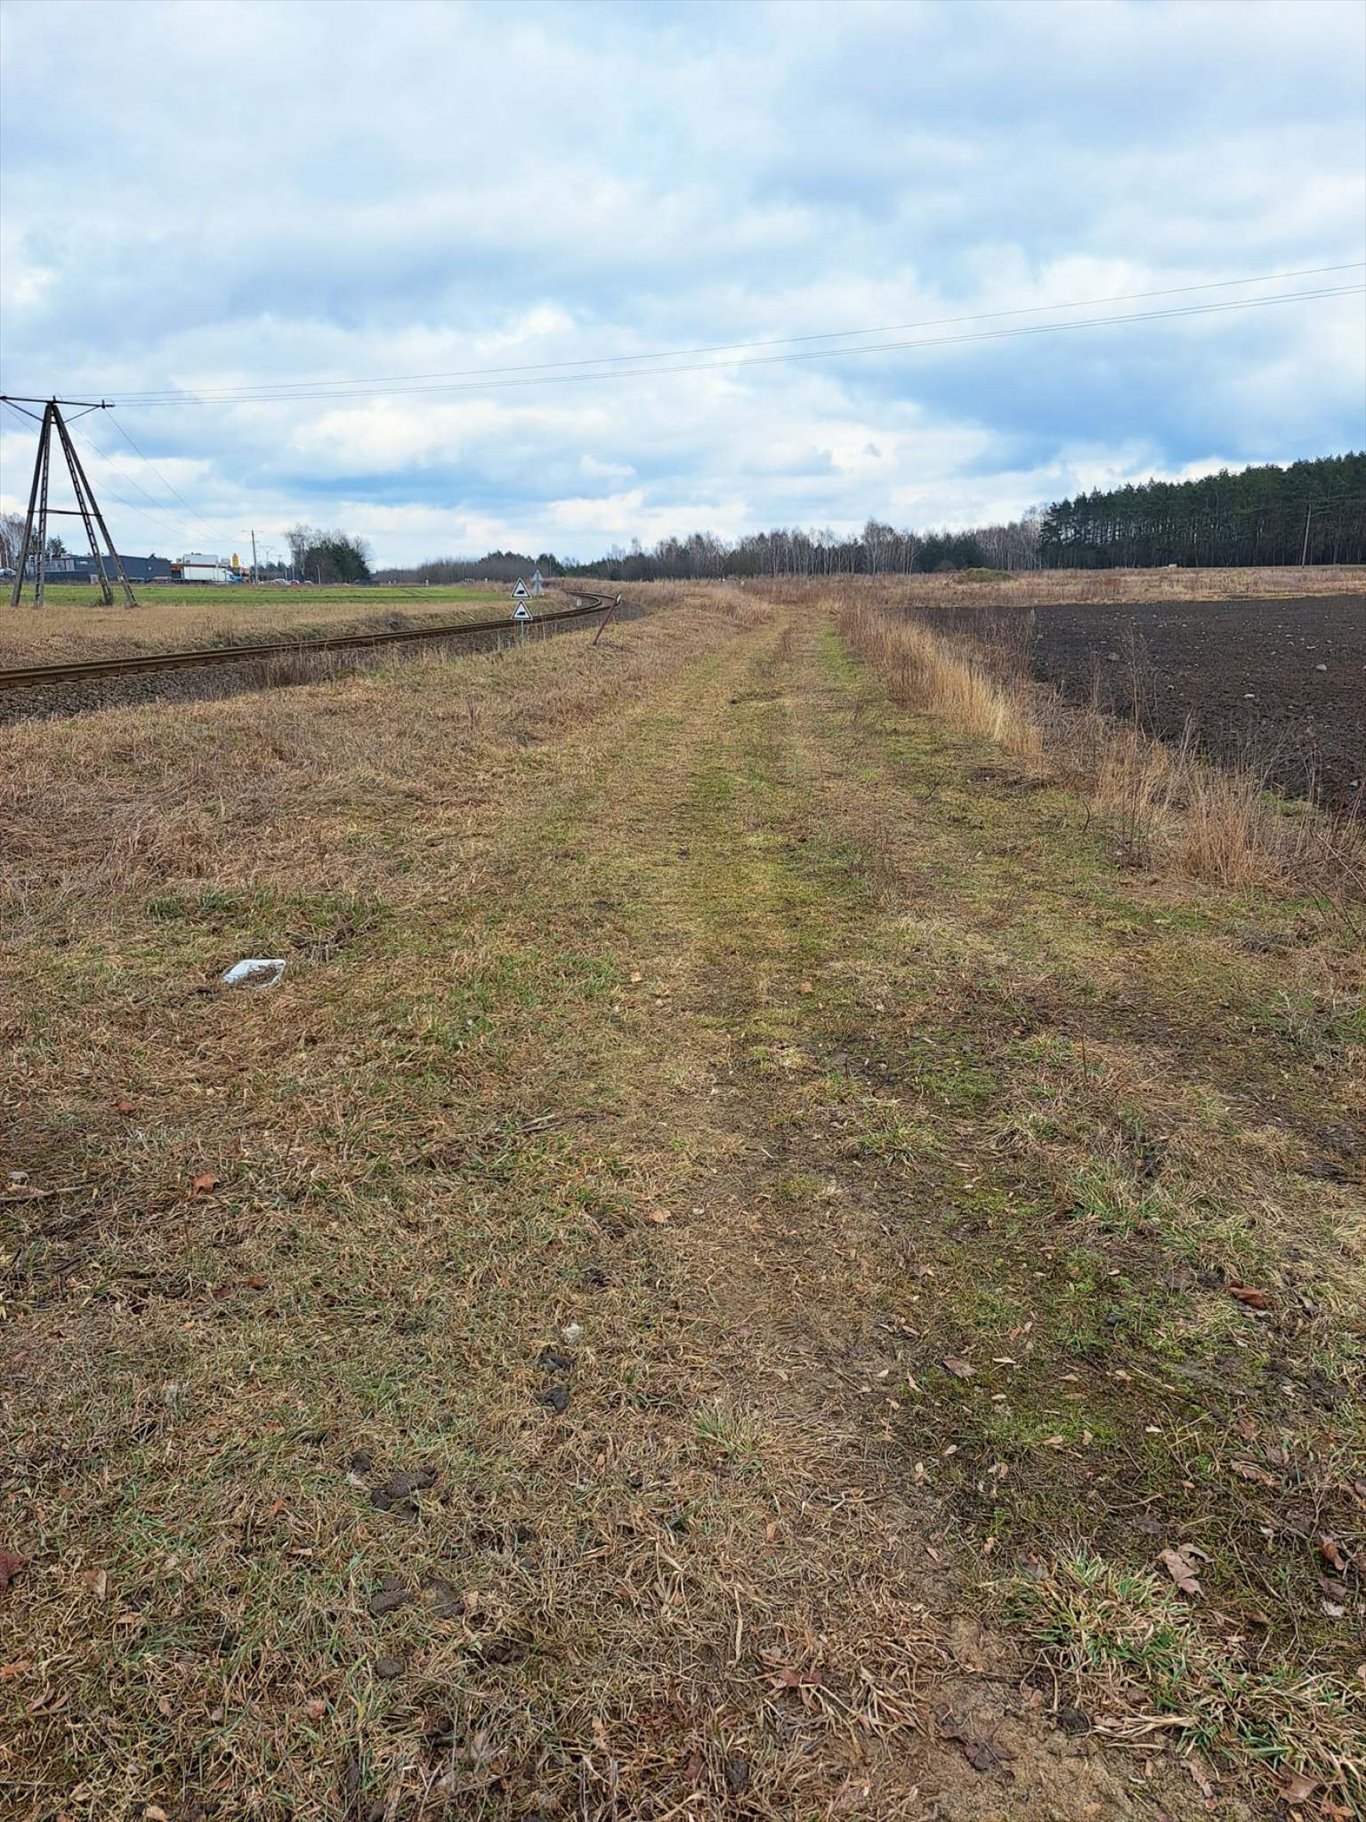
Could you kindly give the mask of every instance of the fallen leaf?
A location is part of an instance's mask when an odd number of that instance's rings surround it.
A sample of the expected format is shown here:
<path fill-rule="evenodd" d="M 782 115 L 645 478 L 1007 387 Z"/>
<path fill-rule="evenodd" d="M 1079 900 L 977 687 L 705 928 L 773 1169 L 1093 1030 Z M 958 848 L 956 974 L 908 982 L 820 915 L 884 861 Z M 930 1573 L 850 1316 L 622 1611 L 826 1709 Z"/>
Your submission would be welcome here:
<path fill-rule="evenodd" d="M 649 1210 L 646 1219 L 656 1225 L 668 1223 L 671 1218 L 668 1211 L 660 1208 Z"/>
<path fill-rule="evenodd" d="M 1182 1592 L 1194 1598 L 1199 1598 L 1204 1594 L 1194 1566 L 1179 1550 L 1167 1549 L 1161 1552 L 1159 1558 L 1173 1580 Z"/>
<path fill-rule="evenodd" d="M 1345 1572 L 1348 1567 L 1348 1561 L 1335 1537 L 1331 1534 L 1320 1534 L 1318 1542 L 1321 1555 L 1331 1566 L 1341 1572 Z"/>
<path fill-rule="evenodd" d="M 169 1822 L 168 1813 L 158 1805 L 152 1804 L 145 1807 L 142 1813 L 143 1822 Z"/>
<path fill-rule="evenodd" d="M 211 1193 L 219 1184 L 221 1180 L 219 1176 L 210 1171 L 204 1171 L 194 1175 L 191 1181 L 191 1192 L 197 1195 Z"/>
<path fill-rule="evenodd" d="M 1281 1772 L 1278 1789 L 1282 1799 L 1289 1804 L 1301 1804 L 1308 1801 L 1319 1787 L 1319 1781 L 1308 1777 L 1301 1773 L 1288 1769 Z"/>
<path fill-rule="evenodd" d="M 134 1105 L 131 1101 L 125 1100 L 121 1100 L 115 1103 L 115 1111 L 122 1115 L 129 1115 L 135 1111 Z"/>
<path fill-rule="evenodd" d="M 32 1668 L 32 1660 L 21 1660 L 0 1666 L 0 1681 L 9 1681 L 17 1678 Z"/>
<path fill-rule="evenodd" d="M 0 1548 L 0 1590 L 5 1590 L 27 1565 L 27 1559 L 20 1555 Z"/>
<path fill-rule="evenodd" d="M 640 971 L 632 971 L 629 977 L 631 983 L 636 984 L 640 983 L 644 977 Z"/>
<path fill-rule="evenodd" d="M 1325 1599 L 1321 1599 L 1320 1606 L 1324 1616 L 1334 1619 L 1340 1619 L 1345 1617 L 1346 1609 L 1343 1604 Z"/>
<path fill-rule="evenodd" d="M 323 1718 L 327 1711 L 326 1702 L 320 1699 L 314 1699 L 306 1704 L 305 1713 L 308 1718 L 315 1721 Z"/>
<path fill-rule="evenodd" d="M 1257 1310 L 1268 1310 L 1271 1306 L 1271 1299 L 1269 1294 L 1263 1290 L 1254 1287 L 1238 1284 L 1229 1284 L 1228 1289 L 1230 1295 L 1236 1300 L 1248 1307 Z"/>
<path fill-rule="evenodd" d="M 953 1356 L 943 1357 L 942 1363 L 946 1370 L 959 1379 L 967 1379 L 973 1376 L 975 1370 L 970 1362 L 961 1357 Z"/>
<path fill-rule="evenodd" d="M 997 1770 L 1013 1756 L 1006 1748 L 997 1746 L 986 1740 L 970 1736 L 964 1732 L 961 1724 L 949 1710 L 935 1716 L 936 1724 L 942 1737 L 957 1742 L 971 1765 L 981 1773 Z"/>
<path fill-rule="evenodd" d="M 87 1589 L 98 1599 L 102 1599 L 106 1597 L 108 1586 L 108 1578 L 107 1571 L 101 1568 L 84 1572 L 82 1580 Z"/>

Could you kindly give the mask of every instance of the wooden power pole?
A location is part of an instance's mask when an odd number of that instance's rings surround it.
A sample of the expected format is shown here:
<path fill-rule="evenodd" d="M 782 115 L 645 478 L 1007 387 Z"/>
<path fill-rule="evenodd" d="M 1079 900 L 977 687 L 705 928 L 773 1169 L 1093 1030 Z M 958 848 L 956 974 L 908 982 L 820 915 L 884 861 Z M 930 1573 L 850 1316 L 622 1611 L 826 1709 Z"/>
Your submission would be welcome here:
<path fill-rule="evenodd" d="M 108 404 L 54 399 L 5 400 L 21 408 L 25 404 L 43 404 L 38 447 L 28 502 L 22 544 L 10 601 L 12 608 L 20 604 L 31 551 L 34 558 L 34 604 L 40 608 L 44 605 L 47 561 L 47 522 L 50 515 L 79 517 L 83 523 L 104 605 L 113 604 L 111 577 L 120 584 L 127 606 L 137 606 L 136 599 L 62 414 L 61 406 L 75 406 L 84 411 L 106 409 Z M 51 448 L 54 434 L 68 468 L 76 501 L 75 508 L 65 509 L 49 506 Z M 96 530 L 106 546 L 107 556 L 100 551 Z"/>

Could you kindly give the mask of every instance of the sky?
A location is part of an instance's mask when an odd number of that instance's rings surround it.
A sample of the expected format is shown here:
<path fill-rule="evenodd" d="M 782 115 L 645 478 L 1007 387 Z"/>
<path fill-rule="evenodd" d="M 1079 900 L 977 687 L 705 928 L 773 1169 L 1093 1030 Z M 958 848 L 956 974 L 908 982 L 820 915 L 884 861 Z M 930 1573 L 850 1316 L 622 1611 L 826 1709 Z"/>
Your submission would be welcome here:
<path fill-rule="evenodd" d="M 264 555 L 298 519 L 367 537 L 382 564 L 508 547 L 578 558 L 699 528 L 725 537 L 778 524 L 852 530 L 870 516 L 919 529 L 1005 519 L 1083 488 L 1366 448 L 1366 319 L 1361 292 L 1106 325 L 1093 320 L 1362 284 L 1356 268 L 1253 285 L 1224 283 L 1366 260 L 1366 5 L 1358 0 L 788 0 L 465 4 L 462 0 L 4 0 L 0 29 L 0 390 L 119 402 L 75 429 L 120 549 L 243 551 L 253 526 Z M 27 491 L 35 427 L 0 411 L 0 506 L 13 511 Z"/>

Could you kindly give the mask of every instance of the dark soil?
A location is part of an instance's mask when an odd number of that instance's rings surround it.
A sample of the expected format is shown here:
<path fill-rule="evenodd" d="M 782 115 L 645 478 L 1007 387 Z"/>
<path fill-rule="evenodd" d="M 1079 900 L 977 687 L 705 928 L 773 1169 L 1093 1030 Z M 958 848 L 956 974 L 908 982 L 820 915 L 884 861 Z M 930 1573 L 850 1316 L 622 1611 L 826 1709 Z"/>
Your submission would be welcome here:
<path fill-rule="evenodd" d="M 1338 808 L 1363 804 L 1366 773 L 1366 593 L 1333 597 L 1153 603 L 1044 605 L 1037 608 L 1034 659 L 1037 675 L 1058 681 L 1074 697 L 1097 695 L 1102 707 L 1128 716 L 1137 701 L 1144 723 L 1167 737 L 1179 737 L 1189 722 L 1202 748 L 1223 762 L 1251 759 L 1279 789 Z"/>

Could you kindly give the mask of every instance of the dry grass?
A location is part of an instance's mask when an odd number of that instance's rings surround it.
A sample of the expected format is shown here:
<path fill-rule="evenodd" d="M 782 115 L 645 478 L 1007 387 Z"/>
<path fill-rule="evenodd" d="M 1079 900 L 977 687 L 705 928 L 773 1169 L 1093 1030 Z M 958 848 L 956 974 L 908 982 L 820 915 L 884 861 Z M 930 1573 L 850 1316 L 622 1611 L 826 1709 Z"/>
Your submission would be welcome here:
<path fill-rule="evenodd" d="M 373 628 L 391 619 L 412 624 L 426 618 L 483 618 L 510 605 L 508 588 L 319 588 L 177 587 L 142 588 L 137 607 L 102 606 L 92 590 L 63 586 L 51 589 L 41 613 L 28 596 L 17 610 L 0 600 L 0 666 L 113 656 L 121 653 L 246 643 L 272 637 L 311 637 Z"/>
<path fill-rule="evenodd" d="M 1070 703 L 1029 679 L 1015 621 L 966 610 L 957 621 L 949 604 L 940 604 L 935 626 L 845 596 L 838 609 L 842 636 L 885 675 L 897 700 L 995 744 L 1082 793 L 1096 815 L 1115 830 L 1130 864 L 1168 869 L 1233 888 L 1272 886 L 1299 891 L 1320 891 L 1343 903 L 1366 899 L 1366 839 L 1358 822 L 1283 801 L 1251 768 L 1219 767 L 1202 758 L 1190 740 L 1170 744 L 1090 708 Z"/>
<path fill-rule="evenodd" d="M 1042 753 L 1042 734 L 1026 708 L 975 653 L 957 650 L 931 629 L 909 620 L 896 620 L 874 609 L 851 604 L 840 613 L 841 635 L 885 676 L 895 700 L 906 707 L 937 716 L 963 732 L 992 741 L 1017 757 L 1034 760 Z"/>
<path fill-rule="evenodd" d="M 1061 602 L 1121 603 L 1126 602 L 1220 600 L 1241 598 L 1300 597 L 1361 592 L 1366 585 L 1366 571 L 1360 566 L 1184 569 L 1051 570 L 1013 573 L 974 570 L 936 575 L 883 576 L 835 581 L 835 588 L 855 586 L 881 605 L 913 608 L 942 605 L 1028 607 Z M 804 586 L 825 587 L 818 580 Z"/>
<path fill-rule="evenodd" d="M 1189 1620 L 1203 1642 L 1262 1607 L 1245 1709 L 1266 1713 L 1274 1679 L 1345 1676 L 1361 1594 L 1350 1564 L 1340 1623 L 1321 1612 L 1319 1528 L 1361 1550 L 1352 1492 L 1365 1232 L 1348 1127 L 1362 1121 L 1359 954 L 1290 907 L 1140 879 L 1103 852 L 1070 796 L 890 698 L 840 647 L 824 611 L 717 589 L 674 592 L 675 612 L 498 655 L 425 660 L 291 690 L 3 732 L 5 1166 L 29 1173 L 0 1206 L 6 1346 L 2 1544 L 30 1558 L 0 1606 L 0 1769 L 26 1822 L 175 1816 L 337 1822 L 825 1818 L 1195 1816 L 1205 1803 L 1180 1764 L 1105 1752 L 1050 1725 L 1063 1701 L 1084 1700 L 1106 1728 L 1147 1712 L 1148 1688 L 1037 1679 L 982 1587 L 1032 1557 L 1059 1576 L 1079 1542 L 1136 1573 L 1170 1536 L 1205 1548 L 1210 1601 Z M 1271 1787 L 1235 1729 L 1208 1774 L 1254 1811 Z M 1346 1792 L 1335 1715 L 1279 1753 Z M 245 953 L 287 956 L 285 980 L 260 994 L 219 990 L 221 968 Z M 1274 1307 L 1257 1316 L 1228 1296 L 1228 1281 L 1264 1286 Z"/>
<path fill-rule="evenodd" d="M 1089 796 L 1098 813 L 1121 830 L 1126 849 L 1136 864 L 1169 864 L 1193 879 L 1211 879 L 1231 888 L 1274 886 L 1299 891 L 1319 891 L 1346 902 L 1366 899 L 1366 850 L 1359 825 L 1300 804 L 1288 804 L 1251 768 L 1218 767 L 1201 756 L 1189 741 L 1174 745 L 1107 721 L 1095 734 L 1088 728 L 1081 738 L 1099 755 Z M 1076 739 L 1075 718 L 1069 716 L 1072 740 Z"/>

